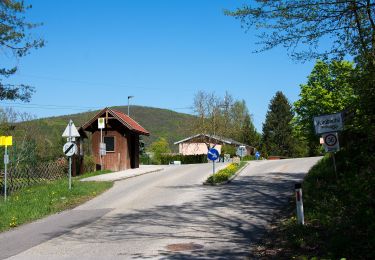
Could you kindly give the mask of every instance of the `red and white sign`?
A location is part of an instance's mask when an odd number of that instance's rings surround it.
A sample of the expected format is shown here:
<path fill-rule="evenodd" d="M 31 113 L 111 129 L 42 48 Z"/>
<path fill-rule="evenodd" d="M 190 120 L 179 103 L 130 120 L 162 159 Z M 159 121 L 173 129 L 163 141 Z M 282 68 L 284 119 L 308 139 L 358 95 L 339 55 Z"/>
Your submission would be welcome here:
<path fill-rule="evenodd" d="M 324 145 L 326 152 L 336 152 L 340 150 L 339 143 L 338 135 L 336 131 L 335 133 L 331 133 L 323 134 Z"/>

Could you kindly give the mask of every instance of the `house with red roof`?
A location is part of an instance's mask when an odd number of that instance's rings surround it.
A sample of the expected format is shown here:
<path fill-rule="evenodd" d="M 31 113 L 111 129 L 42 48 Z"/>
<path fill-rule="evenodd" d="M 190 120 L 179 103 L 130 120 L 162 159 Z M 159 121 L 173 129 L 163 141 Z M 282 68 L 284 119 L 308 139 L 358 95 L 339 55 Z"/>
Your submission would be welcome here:
<path fill-rule="evenodd" d="M 140 167 L 139 166 L 139 136 L 144 135 L 148 136 L 150 133 L 132 118 L 120 111 L 109 108 L 105 108 L 82 126 L 82 130 L 92 133 L 91 145 L 94 158 L 98 169 L 117 171 Z M 98 124 L 99 118 L 102 124 L 104 120 L 104 128 L 100 129 Z M 102 144 L 102 148 L 100 152 L 101 142 Z"/>

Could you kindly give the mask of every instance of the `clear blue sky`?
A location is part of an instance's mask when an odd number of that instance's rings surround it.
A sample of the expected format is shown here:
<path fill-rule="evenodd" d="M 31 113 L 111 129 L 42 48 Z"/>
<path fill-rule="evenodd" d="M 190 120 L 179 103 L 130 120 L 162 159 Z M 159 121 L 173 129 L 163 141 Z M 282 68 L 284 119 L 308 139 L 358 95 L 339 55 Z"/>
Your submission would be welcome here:
<path fill-rule="evenodd" d="M 241 27 L 240 22 L 223 14 L 223 9 L 235 9 L 247 1 L 219 0 L 194 0 L 176 1 L 172 0 L 82 1 L 73 0 L 55 1 L 29 0 L 33 7 L 26 15 L 30 21 L 45 23 L 34 32 L 46 40 L 46 46 L 17 61 L 19 72 L 9 81 L 15 83 L 26 83 L 35 87 L 36 91 L 29 105 L 23 105 L 18 102 L 12 105 L 18 110 L 28 112 L 38 117 L 54 116 L 82 112 L 90 109 L 98 109 L 106 106 L 127 105 L 127 95 L 135 95 L 130 104 L 171 109 L 182 113 L 193 113 L 191 108 L 195 94 L 201 89 L 222 96 L 227 91 L 237 99 L 244 99 L 253 117 L 255 126 L 261 131 L 270 99 L 281 89 L 292 103 L 298 99 L 300 83 L 304 83 L 313 66 L 313 62 L 302 64 L 292 61 L 287 55 L 286 50 L 281 48 L 258 54 L 252 52 L 258 47 L 254 44 L 256 31 L 245 32 Z M 6 107 L 12 103 L 8 102 L 2 102 Z"/>

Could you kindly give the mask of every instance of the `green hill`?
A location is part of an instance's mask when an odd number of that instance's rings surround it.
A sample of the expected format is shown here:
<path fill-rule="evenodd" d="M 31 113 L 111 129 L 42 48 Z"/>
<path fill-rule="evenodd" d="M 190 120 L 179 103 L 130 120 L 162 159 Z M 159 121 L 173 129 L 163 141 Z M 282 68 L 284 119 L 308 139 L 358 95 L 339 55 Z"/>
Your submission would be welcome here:
<path fill-rule="evenodd" d="M 150 132 L 150 137 L 144 136 L 143 137 L 146 147 L 158 138 L 163 137 L 169 141 L 172 151 L 177 151 L 177 147 L 172 143 L 191 135 L 191 127 L 194 116 L 188 114 L 180 113 L 170 110 L 157 108 L 138 106 L 131 106 L 130 116 L 134 119 Z M 46 153 L 54 155 L 57 148 L 59 153 L 62 148 L 62 144 L 66 141 L 61 136 L 69 120 L 72 119 L 77 128 L 81 126 L 95 115 L 100 110 L 74 114 L 38 119 L 21 123 L 25 127 L 29 129 L 33 129 L 33 132 L 37 133 L 38 138 L 39 147 L 44 148 Z M 127 107 L 125 106 L 111 107 L 127 114 Z"/>

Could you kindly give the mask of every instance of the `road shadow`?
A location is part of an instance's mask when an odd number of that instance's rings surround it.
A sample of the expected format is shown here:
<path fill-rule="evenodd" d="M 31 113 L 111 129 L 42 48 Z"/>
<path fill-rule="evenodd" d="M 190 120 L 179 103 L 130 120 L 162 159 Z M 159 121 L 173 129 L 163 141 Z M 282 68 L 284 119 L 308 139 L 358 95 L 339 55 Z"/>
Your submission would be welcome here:
<path fill-rule="evenodd" d="M 146 252 L 119 252 L 119 256 L 137 259 L 141 258 L 184 259 L 242 259 L 249 256 L 250 244 L 259 240 L 262 236 L 273 215 L 283 207 L 294 193 L 294 183 L 301 180 L 305 173 L 272 173 L 263 175 L 256 175 L 244 174 L 227 185 L 219 186 L 188 185 L 161 187 L 168 189 L 175 189 L 179 191 L 187 190 L 196 190 L 201 197 L 196 200 L 183 203 L 179 205 L 161 205 L 124 214 L 108 215 L 85 228 L 78 233 L 73 231 L 59 238 L 90 243 L 119 242 L 134 244 L 145 242 L 151 247 L 155 243 L 165 242 L 165 249 L 160 250 L 160 247 L 152 253 Z M 200 249 L 183 251 L 172 251 L 167 249 L 168 245 L 177 243 L 194 243 L 204 246 Z"/>

